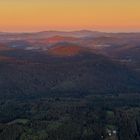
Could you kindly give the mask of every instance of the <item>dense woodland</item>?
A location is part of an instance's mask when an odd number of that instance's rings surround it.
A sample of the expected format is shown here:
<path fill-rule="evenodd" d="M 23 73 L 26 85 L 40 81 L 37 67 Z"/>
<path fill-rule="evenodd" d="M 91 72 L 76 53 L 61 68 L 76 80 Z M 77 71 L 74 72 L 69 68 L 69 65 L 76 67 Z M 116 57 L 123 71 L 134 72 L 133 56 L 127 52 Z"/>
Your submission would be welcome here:
<path fill-rule="evenodd" d="M 95 62 L 87 59 L 86 62 L 81 60 L 79 66 L 77 67 L 78 62 L 75 61 L 76 64 L 69 62 L 68 64 L 63 63 L 55 65 L 53 63 L 49 64 L 36 64 L 21 62 L 11 63 L 1 63 L 1 71 L 0 78 L 1 76 L 0 91 L 0 140 L 103 140 L 140 140 L 140 95 L 134 91 L 139 91 L 138 81 L 138 77 L 127 69 L 121 68 L 109 62 L 109 66 L 113 69 L 118 68 L 119 73 L 116 72 L 118 80 L 124 80 L 123 86 L 128 93 L 123 93 L 123 88 L 119 85 L 114 85 L 117 82 L 108 80 L 108 85 L 99 83 L 93 83 L 91 84 L 97 86 L 95 92 L 90 84 L 86 84 L 87 88 L 82 88 L 82 80 L 79 86 L 74 86 L 75 81 L 81 80 L 81 78 L 89 82 L 91 71 L 100 73 L 101 77 L 110 79 L 113 75 L 110 71 L 110 75 L 105 75 L 108 73 L 101 68 L 105 66 L 101 62 L 96 60 Z M 95 67 L 95 63 L 101 63 L 100 66 Z M 82 76 L 83 70 L 86 76 Z M 46 75 L 46 70 L 50 74 Z M 124 76 L 118 74 L 122 72 Z M 65 70 L 69 68 L 69 72 Z M 103 82 L 101 78 L 99 82 Z M 96 80 L 95 75 L 93 80 Z M 97 87 L 100 86 L 101 90 Z M 71 66 L 74 69 L 70 69 Z"/>
<path fill-rule="evenodd" d="M 95 96 L 90 95 L 83 98 L 71 98 L 73 97 L 65 98 L 42 98 L 36 99 L 18 100 L 14 99 L 5 101 L 6 100 L 1 100 L 0 105 L 0 139 L 3 140 L 65 140 L 119 140 L 140 140 L 140 96 L 137 94 L 133 95 L 129 94 L 124 96 L 125 95 L 118 95 L 93 95 Z"/>

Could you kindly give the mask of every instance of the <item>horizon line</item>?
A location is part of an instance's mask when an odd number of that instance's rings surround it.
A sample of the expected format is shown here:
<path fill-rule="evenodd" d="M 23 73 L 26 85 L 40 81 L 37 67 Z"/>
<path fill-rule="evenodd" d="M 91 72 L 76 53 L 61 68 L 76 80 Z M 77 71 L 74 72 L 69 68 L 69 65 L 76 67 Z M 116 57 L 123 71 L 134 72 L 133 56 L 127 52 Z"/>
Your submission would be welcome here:
<path fill-rule="evenodd" d="M 86 29 L 72 30 L 57 30 L 53 29 L 55 30 L 46 30 L 32 31 L 0 31 L 0 33 L 18 33 L 16 34 L 20 33 L 18 34 L 30 33 L 34 33 L 49 32 L 81 32 L 79 31 L 83 32 L 81 31 L 85 32 L 83 31 L 88 32 L 94 32 L 109 33 L 140 33 L 140 31 L 107 31 L 95 30 L 91 29 L 90 31 L 90 29 Z"/>

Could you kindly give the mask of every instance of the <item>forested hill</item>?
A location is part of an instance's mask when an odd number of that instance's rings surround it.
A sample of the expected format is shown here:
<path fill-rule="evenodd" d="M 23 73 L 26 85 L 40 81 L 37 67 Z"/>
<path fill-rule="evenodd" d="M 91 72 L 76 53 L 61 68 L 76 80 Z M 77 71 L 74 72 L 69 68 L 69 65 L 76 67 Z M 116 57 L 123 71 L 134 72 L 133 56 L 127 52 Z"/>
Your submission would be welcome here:
<path fill-rule="evenodd" d="M 20 50 L 9 50 L 4 52 L 0 52 L 0 55 L 6 58 L 5 61 L 1 61 L 0 64 L 1 69 L 0 72 L 0 94 L 1 98 L 6 97 L 12 98 L 18 96 L 18 97 L 27 96 L 27 97 L 34 96 L 40 96 L 44 95 L 46 96 L 56 94 L 59 96 L 76 96 L 99 93 L 100 94 L 134 93 L 138 93 L 140 90 L 140 85 L 139 87 L 140 79 L 139 74 L 117 62 L 110 60 L 106 57 L 92 53 L 86 52 L 79 52 L 81 53 L 74 56 L 56 56 L 40 52 L 36 52 Z"/>

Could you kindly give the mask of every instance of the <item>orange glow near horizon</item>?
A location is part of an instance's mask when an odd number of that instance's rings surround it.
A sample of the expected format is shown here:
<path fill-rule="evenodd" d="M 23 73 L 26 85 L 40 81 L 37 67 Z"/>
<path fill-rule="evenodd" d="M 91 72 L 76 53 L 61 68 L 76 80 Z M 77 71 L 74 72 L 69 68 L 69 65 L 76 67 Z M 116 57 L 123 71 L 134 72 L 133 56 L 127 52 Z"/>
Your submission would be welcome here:
<path fill-rule="evenodd" d="M 50 30 L 79 30 L 84 29 L 104 31 L 140 31 L 140 1 L 138 0 L 82 0 L 0 0 L 0 31 L 19 32 L 33 31 Z"/>

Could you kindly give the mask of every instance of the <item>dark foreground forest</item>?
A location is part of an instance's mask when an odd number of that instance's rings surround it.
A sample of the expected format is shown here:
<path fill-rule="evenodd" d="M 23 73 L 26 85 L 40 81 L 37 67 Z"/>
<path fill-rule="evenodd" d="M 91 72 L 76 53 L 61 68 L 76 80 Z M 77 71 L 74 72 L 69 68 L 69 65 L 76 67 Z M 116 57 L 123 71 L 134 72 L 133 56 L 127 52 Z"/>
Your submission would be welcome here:
<path fill-rule="evenodd" d="M 0 105 L 0 139 L 3 140 L 104 140 L 140 140 L 140 95 L 134 95 L 126 94 L 128 95 L 117 94 L 119 95 L 98 95 L 92 96 L 92 95 L 82 98 L 71 98 L 73 97 L 65 98 L 46 98 L 23 100 L 9 100 L 5 101 L 1 100 Z"/>

